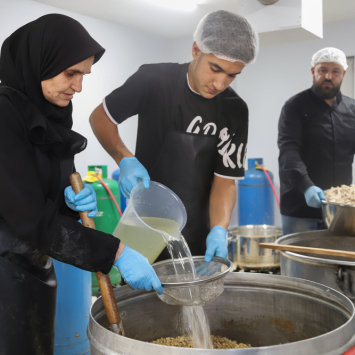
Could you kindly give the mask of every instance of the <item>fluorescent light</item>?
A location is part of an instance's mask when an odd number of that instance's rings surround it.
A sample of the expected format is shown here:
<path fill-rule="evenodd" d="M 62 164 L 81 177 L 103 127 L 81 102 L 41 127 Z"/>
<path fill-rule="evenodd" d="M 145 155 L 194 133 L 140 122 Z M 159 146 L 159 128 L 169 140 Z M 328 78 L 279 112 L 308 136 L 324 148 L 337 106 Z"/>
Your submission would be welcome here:
<path fill-rule="evenodd" d="M 202 2 L 201 0 L 147 0 L 148 2 L 158 6 L 173 10 L 182 11 L 192 11 L 198 7 L 196 6 Z"/>

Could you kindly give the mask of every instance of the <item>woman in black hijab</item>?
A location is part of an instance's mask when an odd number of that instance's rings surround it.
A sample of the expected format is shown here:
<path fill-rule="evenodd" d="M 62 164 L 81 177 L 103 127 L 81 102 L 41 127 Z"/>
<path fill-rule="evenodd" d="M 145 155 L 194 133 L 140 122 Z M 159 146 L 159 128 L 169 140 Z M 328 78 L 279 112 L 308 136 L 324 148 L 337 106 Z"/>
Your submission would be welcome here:
<path fill-rule="evenodd" d="M 51 257 L 88 271 L 108 273 L 115 262 L 125 279 L 125 269 L 129 269 L 129 285 L 150 290 L 153 284 L 156 289 L 162 286 L 150 266 L 136 270 L 131 258 L 143 263 L 143 257 L 136 252 L 129 254 L 128 249 L 117 238 L 102 232 L 83 227 L 78 221 L 78 210 L 93 210 L 96 202 L 94 195 L 89 188 L 86 192 L 86 201 L 91 201 L 90 205 L 72 199 L 73 195 L 65 200 L 63 191 L 70 185 L 69 176 L 74 170 L 74 155 L 85 149 L 87 142 L 85 138 L 72 130 L 72 99 L 74 94 L 81 91 L 83 75 L 89 73 L 92 65 L 98 61 L 105 51 L 88 33 L 80 23 L 65 15 L 51 14 L 42 17 L 20 28 L 4 41 L 1 49 L 0 66 L 0 223 L 0 354 L 9 355 L 19 354 L 48 355 L 53 354 L 56 289 L 56 280 Z"/>

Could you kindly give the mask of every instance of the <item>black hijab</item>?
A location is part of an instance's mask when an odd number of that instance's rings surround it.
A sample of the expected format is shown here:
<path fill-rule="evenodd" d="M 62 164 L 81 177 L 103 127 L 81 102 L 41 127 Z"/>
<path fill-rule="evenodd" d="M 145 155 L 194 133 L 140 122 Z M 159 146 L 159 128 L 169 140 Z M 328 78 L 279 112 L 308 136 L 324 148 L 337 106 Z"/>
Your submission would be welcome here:
<path fill-rule="evenodd" d="M 24 119 L 31 121 L 26 123 L 33 136 L 31 140 L 42 145 L 47 141 L 53 139 L 53 128 L 60 136 L 62 141 L 67 141 L 74 138 L 78 134 L 69 130 L 72 126 L 72 101 L 65 107 L 60 107 L 52 104 L 44 98 L 41 86 L 41 81 L 54 77 L 70 67 L 94 55 L 95 57 L 94 64 L 100 59 L 105 50 L 94 40 L 80 23 L 70 17 L 59 14 L 50 14 L 41 17 L 21 27 L 8 37 L 3 43 L 0 56 L 0 74 L 2 93 L 7 93 L 9 87 L 20 93 L 23 99 L 35 105 L 40 112 L 48 122 L 40 122 L 33 118 L 33 113 Z"/>

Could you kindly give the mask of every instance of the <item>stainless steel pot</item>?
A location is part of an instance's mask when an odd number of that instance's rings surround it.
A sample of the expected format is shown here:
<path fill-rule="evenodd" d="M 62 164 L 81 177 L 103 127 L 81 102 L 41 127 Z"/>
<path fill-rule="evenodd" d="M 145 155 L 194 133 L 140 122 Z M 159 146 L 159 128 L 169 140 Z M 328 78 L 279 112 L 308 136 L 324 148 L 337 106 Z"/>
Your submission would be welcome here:
<path fill-rule="evenodd" d="M 242 342 L 247 342 L 259 348 L 227 350 L 212 350 L 169 347 L 148 343 L 162 337 L 174 337 L 180 335 L 176 322 L 181 310 L 181 306 L 174 306 L 163 303 L 154 292 L 133 291 L 127 286 L 117 288 L 114 292 L 127 337 L 122 337 L 107 330 L 108 325 L 102 300 L 98 299 L 91 308 L 90 319 L 87 333 L 90 341 L 90 355 L 190 355 L 194 354 L 207 355 L 213 354 L 266 355 L 341 355 L 355 343 L 355 311 L 353 303 L 342 294 L 325 286 L 305 280 L 265 274 L 237 273 L 229 273 L 224 282 L 224 292 L 214 301 L 207 304 L 204 308 L 210 321 L 211 333 Z"/>
<path fill-rule="evenodd" d="M 328 228 L 332 232 L 337 235 L 355 236 L 355 206 L 332 202 L 322 200 L 322 206 L 323 218 Z"/>
<path fill-rule="evenodd" d="M 281 252 L 281 274 L 285 276 L 290 276 L 315 281 L 335 289 L 341 292 L 355 302 L 355 260 L 350 258 L 318 255 L 314 254 L 310 254 L 289 252 Z M 282 237 L 275 242 L 278 244 L 293 245 L 309 247 L 324 248 L 339 250 L 355 251 L 355 236 L 336 236 L 332 231 L 314 231 L 312 232 L 305 232 L 292 234 Z"/>
<path fill-rule="evenodd" d="M 229 236 L 228 240 L 229 242 L 229 254 L 228 258 L 235 264 L 241 268 L 246 269 L 262 269 L 269 270 L 274 268 L 280 266 L 280 256 L 279 252 L 275 250 L 259 248 L 259 243 L 274 243 L 282 234 L 282 229 L 279 227 L 267 225 L 244 225 L 246 226 L 241 226 L 228 230 Z"/>

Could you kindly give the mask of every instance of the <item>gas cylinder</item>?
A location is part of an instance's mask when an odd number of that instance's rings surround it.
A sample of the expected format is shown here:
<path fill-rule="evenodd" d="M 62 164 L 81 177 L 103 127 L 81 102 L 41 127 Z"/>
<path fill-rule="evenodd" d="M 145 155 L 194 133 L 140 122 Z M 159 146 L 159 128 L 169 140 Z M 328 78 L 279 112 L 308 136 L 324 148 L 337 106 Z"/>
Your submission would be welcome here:
<path fill-rule="evenodd" d="M 91 292 L 91 279 L 90 272 L 77 268 L 71 265 L 66 264 L 53 259 L 54 266 L 57 278 L 57 290 L 56 311 L 55 328 L 54 351 L 54 355 L 87 355 L 90 351 L 90 344 L 86 332 L 89 320 L 92 301 Z"/>
<path fill-rule="evenodd" d="M 250 158 L 248 161 L 248 169 L 245 173 L 245 179 L 238 182 L 238 211 L 239 225 L 260 225 L 264 224 L 269 225 L 274 225 L 274 198 L 271 186 L 265 174 L 257 165 L 263 165 L 263 158 Z M 273 175 L 268 169 L 268 174 L 273 182 Z"/>
<path fill-rule="evenodd" d="M 120 194 L 121 208 L 122 214 L 125 211 L 127 203 L 126 204 L 126 199 L 123 195 L 121 191 Z M 112 174 L 112 179 L 118 182 L 120 174 L 120 168 L 117 168 Z"/>
<path fill-rule="evenodd" d="M 120 193 L 118 183 L 114 180 L 107 178 L 107 166 L 103 165 L 92 165 L 88 167 L 88 175 L 83 179 L 86 184 L 90 184 L 93 188 L 96 194 L 98 213 L 94 219 L 95 225 L 97 230 L 107 233 L 112 234 L 120 219 L 119 214 L 113 201 L 106 189 L 94 175 L 97 174 L 101 178 L 111 191 L 120 207 Z M 112 285 L 118 285 L 121 281 L 121 277 L 116 268 L 112 268 L 109 274 Z M 95 297 L 99 288 L 95 273 L 92 273 L 92 293 Z"/>

